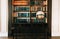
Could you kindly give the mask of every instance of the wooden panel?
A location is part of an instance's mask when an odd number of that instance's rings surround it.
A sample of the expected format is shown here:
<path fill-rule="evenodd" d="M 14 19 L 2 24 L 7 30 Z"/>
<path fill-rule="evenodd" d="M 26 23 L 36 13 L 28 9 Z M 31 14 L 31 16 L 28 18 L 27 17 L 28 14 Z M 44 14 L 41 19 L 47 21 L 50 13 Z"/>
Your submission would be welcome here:
<path fill-rule="evenodd" d="M 28 38 L 29 39 L 29 38 L 32 39 L 36 38 L 37 39 L 46 39 L 47 37 L 47 33 L 46 35 L 47 29 L 46 31 L 47 27 L 47 24 L 17 24 L 13 25 L 16 26 L 14 28 L 16 29 L 13 29 L 17 31 L 15 31 L 14 32 L 14 36 L 16 36 L 16 32 L 17 32 L 17 38 L 24 39 L 22 38 L 26 39 Z M 25 25 L 26 25 L 26 26 L 25 27 Z M 27 37 L 24 37 L 25 36 Z"/>

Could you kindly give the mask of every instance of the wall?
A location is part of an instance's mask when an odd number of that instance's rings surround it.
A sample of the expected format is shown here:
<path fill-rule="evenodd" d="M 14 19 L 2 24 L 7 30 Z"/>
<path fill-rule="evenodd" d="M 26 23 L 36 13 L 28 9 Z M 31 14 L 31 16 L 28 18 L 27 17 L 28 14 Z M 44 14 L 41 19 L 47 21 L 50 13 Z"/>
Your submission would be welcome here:
<path fill-rule="evenodd" d="M 1 29 L 0 36 L 6 36 L 7 38 L 8 34 L 8 1 L 6 0 L 1 0 L 0 4 L 1 2 L 1 26 L 0 31 Z"/>
<path fill-rule="evenodd" d="M 60 4 L 60 0 L 52 0 L 52 36 L 60 36 L 60 23 L 59 25 L 60 21 L 60 7 L 59 9 L 60 5 L 59 2 Z"/>
<path fill-rule="evenodd" d="M 52 27 L 51 31 L 52 29 L 51 33 L 52 31 L 52 36 L 60 36 L 60 23 L 59 25 L 60 21 L 58 20 L 60 20 L 59 15 L 60 17 L 60 7 L 59 9 L 60 5 L 59 3 L 58 5 L 59 2 L 57 1 L 60 1 L 60 0 L 52 0 L 52 25 L 51 29 Z M 8 1 L 6 0 L 1 0 L 1 27 L 0 25 L 1 29 L 0 27 L 1 32 L 0 33 L 0 38 L 2 36 L 6 36 L 7 38 L 8 34 Z"/>

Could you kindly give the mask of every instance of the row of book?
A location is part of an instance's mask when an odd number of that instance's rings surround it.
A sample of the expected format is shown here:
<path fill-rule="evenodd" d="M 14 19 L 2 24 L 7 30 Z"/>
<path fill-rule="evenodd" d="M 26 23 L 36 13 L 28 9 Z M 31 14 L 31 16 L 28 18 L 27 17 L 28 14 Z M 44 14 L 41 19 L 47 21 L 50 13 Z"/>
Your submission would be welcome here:
<path fill-rule="evenodd" d="M 39 5 L 44 4 L 42 5 L 47 5 L 47 1 L 43 1 L 43 2 L 40 0 L 29 0 L 31 1 L 27 0 L 29 1 L 23 0 L 19 1 L 21 0 L 17 1 L 13 1 L 13 3 L 11 4 L 16 5 L 33 5 L 31 6 L 35 5 Z"/>
<path fill-rule="evenodd" d="M 17 12 L 24 11 L 45 11 L 46 13 L 47 9 L 47 6 L 39 7 L 41 6 L 22 6 L 18 7 L 20 6 L 15 6 L 15 8 L 13 10 Z"/>
<path fill-rule="evenodd" d="M 46 23 L 47 20 L 44 18 L 43 20 L 33 19 L 17 19 L 13 22 L 18 23 L 31 23 L 29 22 L 34 23 L 40 23 L 41 22 Z"/>
<path fill-rule="evenodd" d="M 30 7 L 28 6 L 22 6 L 18 7 L 20 6 L 15 6 L 14 9 L 14 11 L 18 12 L 21 11 L 30 11 Z"/>
<path fill-rule="evenodd" d="M 13 15 L 11 16 L 16 17 L 36 17 L 36 12 L 32 13 L 31 11 L 31 13 L 27 12 L 23 13 L 22 12 L 20 13 L 13 13 Z M 44 13 L 44 17 L 47 17 L 47 13 Z"/>
<path fill-rule="evenodd" d="M 16 5 L 29 5 L 29 1 L 13 1 L 13 3 L 11 4 Z"/>
<path fill-rule="evenodd" d="M 41 1 L 39 1 L 31 0 L 30 5 L 41 5 Z"/>

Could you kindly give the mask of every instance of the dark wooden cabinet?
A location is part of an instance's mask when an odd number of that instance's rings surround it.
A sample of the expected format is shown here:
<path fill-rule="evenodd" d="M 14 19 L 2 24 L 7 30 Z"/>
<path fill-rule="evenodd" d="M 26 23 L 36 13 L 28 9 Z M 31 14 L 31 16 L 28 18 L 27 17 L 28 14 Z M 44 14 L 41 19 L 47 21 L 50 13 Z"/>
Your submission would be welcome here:
<path fill-rule="evenodd" d="M 15 30 L 14 30 L 14 36 L 16 36 L 17 37 L 17 39 L 21 38 L 20 39 L 49 39 L 50 35 L 48 35 L 49 34 L 47 28 L 48 28 L 48 24 L 42 23 L 42 24 L 14 24 L 15 27 Z M 17 36 L 16 36 L 17 35 Z"/>
<path fill-rule="evenodd" d="M 10 29 L 8 30 L 9 33 L 8 32 L 9 36 L 12 36 L 12 34 L 14 34 L 14 36 L 17 36 L 19 38 L 19 35 L 21 37 L 22 36 L 23 38 L 20 39 L 50 39 L 51 38 L 51 8 L 52 8 L 52 0 L 8 0 L 8 5 L 9 7 L 8 8 L 9 8 L 9 23 L 8 23 L 9 25 L 8 26 L 9 26 L 8 28 Z M 40 16 L 37 16 L 40 15 Z M 39 20 L 38 17 L 39 17 Z M 14 33 L 11 33 L 14 32 Z M 39 13 L 38 12 L 39 12 Z M 37 14 L 38 13 L 38 14 Z M 43 19 L 42 18 L 43 18 Z"/>

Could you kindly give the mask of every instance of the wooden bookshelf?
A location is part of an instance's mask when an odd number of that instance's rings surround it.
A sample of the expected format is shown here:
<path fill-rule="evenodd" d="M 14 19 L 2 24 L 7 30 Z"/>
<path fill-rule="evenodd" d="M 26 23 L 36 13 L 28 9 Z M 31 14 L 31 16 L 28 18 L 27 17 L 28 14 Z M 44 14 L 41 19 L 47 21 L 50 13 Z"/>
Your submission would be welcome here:
<path fill-rule="evenodd" d="M 19 39 L 25 39 L 25 36 L 27 36 L 27 35 L 31 35 L 31 37 L 29 38 L 28 39 L 30 39 L 31 38 L 31 39 L 35 39 L 35 37 L 36 37 L 36 39 L 49 39 L 51 37 L 51 6 L 52 4 L 51 4 L 52 0 L 9 0 L 9 2 L 8 2 L 9 4 L 8 5 L 9 5 L 9 25 L 8 26 L 10 27 L 8 29 L 10 30 L 8 32 L 9 32 L 9 35 L 13 35 L 11 34 L 15 30 L 17 31 L 13 33 L 17 34 L 17 38 L 20 35 L 20 36 L 23 36 L 23 38 L 19 38 Z M 37 17 L 36 14 L 38 11 L 41 11 L 44 12 L 44 15 L 43 16 L 44 16 L 44 19 L 41 20 L 38 20 L 38 19 Z M 12 31 L 12 29 L 11 28 L 14 27 L 14 30 Z M 39 36 L 34 36 L 36 35 L 39 34 Z M 26 31 L 26 35 L 24 35 Z M 21 33 L 22 33 L 23 35 L 21 35 Z M 21 32 L 20 34 L 18 33 Z M 18 32 L 18 31 L 20 31 Z M 28 33 L 28 32 L 30 32 Z M 38 32 L 36 33 L 36 32 Z M 32 38 L 32 37 L 34 37 Z M 17 30 L 16 29 L 17 29 Z M 17 33 L 16 32 L 17 32 Z M 32 33 L 31 32 L 32 32 Z M 30 34 L 29 34 L 30 33 Z M 35 34 L 34 33 L 35 33 Z M 19 34 L 19 35 L 18 34 Z M 29 36 L 28 36 L 29 37 Z M 27 38 L 26 39 L 27 39 Z"/>

